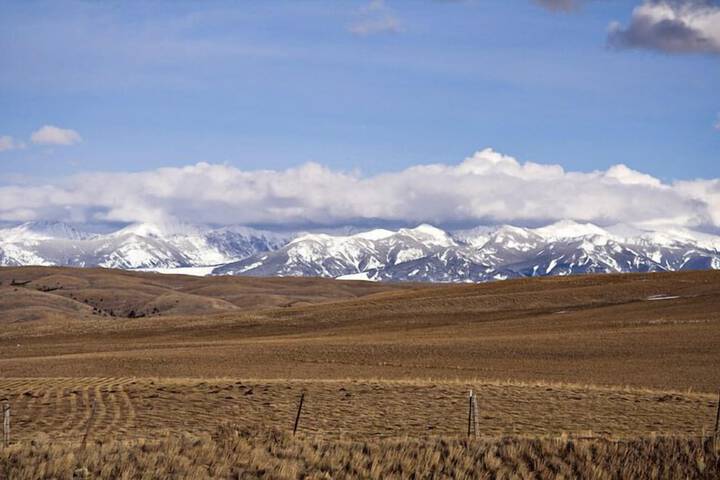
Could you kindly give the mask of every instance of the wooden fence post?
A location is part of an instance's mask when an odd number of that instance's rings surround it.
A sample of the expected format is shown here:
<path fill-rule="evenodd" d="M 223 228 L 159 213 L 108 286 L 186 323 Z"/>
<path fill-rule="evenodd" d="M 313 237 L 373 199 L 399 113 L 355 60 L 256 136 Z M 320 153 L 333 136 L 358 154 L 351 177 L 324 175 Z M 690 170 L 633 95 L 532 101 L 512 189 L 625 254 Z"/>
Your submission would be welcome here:
<path fill-rule="evenodd" d="M 85 433 L 83 437 L 82 442 L 81 448 L 84 450 L 93 424 L 96 413 L 97 407 L 97 399 L 93 399 L 92 408 L 90 417 L 87 424 Z"/>
<path fill-rule="evenodd" d="M 11 409 L 9 403 L 5 402 L 2 407 L 3 425 L 3 443 L 4 447 L 8 447 L 10 443 L 10 427 Z"/>
<path fill-rule="evenodd" d="M 468 398 L 468 414 L 467 431 L 467 435 L 469 438 L 471 432 L 472 410 L 472 390 L 470 390 Z"/>
<path fill-rule="evenodd" d="M 473 422 L 473 391 L 471 390 L 469 391 L 468 400 L 468 417 L 467 430 L 467 434 L 468 438 L 471 435 Z"/>
<path fill-rule="evenodd" d="M 293 430 L 293 435 L 294 437 L 296 433 L 298 428 L 301 412 L 303 406 L 305 394 L 304 391 L 301 395 L 295 420 Z"/>
<path fill-rule="evenodd" d="M 713 441 L 714 445 L 716 451 L 718 447 L 718 438 L 720 435 L 720 392 L 719 390 L 718 397 L 716 416 L 714 430 Z"/>
<path fill-rule="evenodd" d="M 477 397 L 476 393 L 473 392 L 472 398 L 473 406 L 473 419 L 474 435 L 477 439 L 479 432 L 478 408 L 477 401 Z"/>
<path fill-rule="evenodd" d="M 477 404 L 477 399 L 475 393 L 471 389 L 468 398 L 468 419 L 467 434 L 469 438 L 472 435 L 477 438 L 479 429 L 478 422 L 477 413 L 478 409 Z"/>
<path fill-rule="evenodd" d="M 720 393 L 719 391 L 718 398 L 716 417 L 714 429 L 714 433 L 716 437 L 720 434 Z"/>

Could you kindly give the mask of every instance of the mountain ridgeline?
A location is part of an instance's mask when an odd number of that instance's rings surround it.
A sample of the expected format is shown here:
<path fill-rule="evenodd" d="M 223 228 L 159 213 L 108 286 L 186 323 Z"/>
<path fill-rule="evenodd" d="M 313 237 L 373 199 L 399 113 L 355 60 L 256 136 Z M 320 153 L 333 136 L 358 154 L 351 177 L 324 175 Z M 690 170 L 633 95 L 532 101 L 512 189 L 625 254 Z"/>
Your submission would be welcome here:
<path fill-rule="evenodd" d="M 522 277 L 592 273 L 639 272 L 720 269 L 720 237 L 677 227 L 657 230 L 643 230 L 621 225 L 604 229 L 592 224 L 563 221 L 540 228 L 524 228 L 505 225 L 457 231 L 445 231 L 427 224 L 396 230 L 377 229 L 363 232 L 338 234 L 264 231 L 240 226 L 222 227 L 134 225 L 106 234 L 89 233 L 78 227 L 58 222 L 32 222 L 0 229 L 0 266 L 47 265 L 176 271 L 180 274 L 199 266 L 194 273 L 222 275 L 269 276 L 313 276 L 346 279 L 387 281 L 458 282 L 480 282 Z"/>

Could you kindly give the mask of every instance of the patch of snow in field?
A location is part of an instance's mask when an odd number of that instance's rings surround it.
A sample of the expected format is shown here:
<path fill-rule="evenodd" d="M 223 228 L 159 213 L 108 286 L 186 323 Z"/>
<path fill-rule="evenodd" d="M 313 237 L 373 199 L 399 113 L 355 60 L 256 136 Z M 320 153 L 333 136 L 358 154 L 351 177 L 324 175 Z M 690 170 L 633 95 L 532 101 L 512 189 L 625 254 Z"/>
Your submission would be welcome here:
<path fill-rule="evenodd" d="M 654 295 L 647 297 L 647 300 L 650 301 L 664 300 L 675 299 L 680 298 L 680 296 L 676 296 L 666 295 L 661 294 L 659 295 Z"/>

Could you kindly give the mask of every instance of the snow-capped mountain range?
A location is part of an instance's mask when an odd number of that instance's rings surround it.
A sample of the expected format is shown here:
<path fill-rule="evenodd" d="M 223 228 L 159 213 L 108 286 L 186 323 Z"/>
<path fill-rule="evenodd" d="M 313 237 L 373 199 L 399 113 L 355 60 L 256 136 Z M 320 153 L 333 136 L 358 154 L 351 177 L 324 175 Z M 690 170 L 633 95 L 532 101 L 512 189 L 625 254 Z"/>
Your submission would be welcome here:
<path fill-rule="evenodd" d="M 31 265 L 55 265 L 85 267 L 93 266 L 128 269 L 165 269 L 223 264 L 252 256 L 257 253 L 278 249 L 287 243 L 289 237 L 277 233 L 260 231 L 240 226 L 211 229 L 185 225 L 158 225 L 136 224 L 108 234 L 96 234 L 85 232 L 73 226 L 58 222 L 30 222 L 15 227 L 0 229 L 0 265 L 8 266 Z"/>
<path fill-rule="evenodd" d="M 182 225 L 158 225 L 136 224 L 108 234 L 88 233 L 74 226 L 58 222 L 32 222 L 0 229 L 0 265 L 55 265 L 179 271 L 189 267 L 208 267 L 199 271 L 216 275 L 280 276 L 318 276 L 343 279 L 448 282 L 479 282 L 519 277 L 592 273 L 669 271 L 691 269 L 720 269 L 720 237 L 681 228 L 646 230 L 620 225 L 604 228 L 588 223 L 562 221 L 540 228 L 524 228 L 506 225 L 455 231 L 445 231 L 427 224 L 395 230 L 378 229 L 355 233 L 280 233 L 239 226 L 216 228 Z"/>

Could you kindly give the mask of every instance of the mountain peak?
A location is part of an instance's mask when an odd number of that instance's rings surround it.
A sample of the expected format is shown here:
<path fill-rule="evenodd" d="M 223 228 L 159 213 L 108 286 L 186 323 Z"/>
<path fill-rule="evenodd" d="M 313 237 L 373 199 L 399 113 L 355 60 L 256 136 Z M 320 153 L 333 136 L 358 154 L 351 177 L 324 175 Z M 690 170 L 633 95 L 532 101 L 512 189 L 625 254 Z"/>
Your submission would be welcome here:
<path fill-rule="evenodd" d="M 395 232 L 385 229 L 375 229 L 369 231 L 361 232 L 353 235 L 353 237 L 358 238 L 374 241 L 381 240 L 389 237 L 395 234 Z"/>
<path fill-rule="evenodd" d="M 47 239 L 55 239 L 80 240 L 90 238 L 94 235 L 87 232 L 81 231 L 70 224 L 58 221 L 50 221 L 43 220 L 39 221 L 33 221 L 27 222 L 9 230 L 12 236 L 20 238 Z"/>
<path fill-rule="evenodd" d="M 192 225 L 174 222 L 161 222 L 157 223 L 133 223 L 115 232 L 115 236 L 134 235 L 145 237 L 157 238 L 180 234 L 187 235 L 197 233 L 198 228 Z"/>
<path fill-rule="evenodd" d="M 397 233 L 400 233 L 415 238 L 420 241 L 429 245 L 444 246 L 450 246 L 455 245 L 455 243 L 447 232 L 427 223 L 423 223 L 412 229 L 402 229 Z"/>
<path fill-rule="evenodd" d="M 493 233 L 495 235 L 508 235 L 508 234 L 516 236 L 528 237 L 532 235 L 531 231 L 525 228 L 505 224 L 507 225 L 502 225 L 497 228 Z"/>
<path fill-rule="evenodd" d="M 347 237 L 337 237 L 322 233 L 304 233 L 299 235 L 290 241 L 287 245 L 300 244 L 304 242 L 312 241 L 322 243 L 332 240 L 345 238 Z"/>
<path fill-rule="evenodd" d="M 591 223 L 582 223 L 572 220 L 562 220 L 540 228 L 533 229 L 535 233 L 548 240 L 555 240 L 571 238 L 576 238 L 596 235 L 607 236 L 611 236 L 609 232 Z"/>

